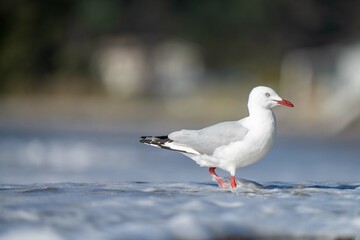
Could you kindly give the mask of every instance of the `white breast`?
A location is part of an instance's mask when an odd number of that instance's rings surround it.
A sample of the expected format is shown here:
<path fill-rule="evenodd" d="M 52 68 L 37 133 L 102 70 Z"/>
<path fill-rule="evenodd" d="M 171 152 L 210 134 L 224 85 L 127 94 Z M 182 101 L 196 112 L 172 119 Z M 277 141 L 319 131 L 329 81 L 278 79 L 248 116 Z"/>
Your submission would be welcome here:
<path fill-rule="evenodd" d="M 228 145 L 220 148 L 214 153 L 214 157 L 219 159 L 219 167 L 225 170 L 247 166 L 254 163 L 258 161 L 267 154 L 273 145 L 275 141 L 276 129 L 276 123 L 275 118 L 272 112 L 273 111 L 269 111 L 267 116 L 263 116 L 260 121 L 252 119 L 247 119 L 242 123 L 250 129 L 248 133 L 243 141 L 235 142 Z"/>

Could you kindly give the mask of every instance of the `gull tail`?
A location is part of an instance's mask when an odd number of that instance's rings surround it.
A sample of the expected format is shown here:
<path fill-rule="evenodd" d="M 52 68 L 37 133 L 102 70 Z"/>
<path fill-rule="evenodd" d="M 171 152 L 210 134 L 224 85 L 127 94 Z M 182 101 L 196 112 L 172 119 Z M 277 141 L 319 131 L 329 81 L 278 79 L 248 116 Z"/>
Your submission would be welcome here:
<path fill-rule="evenodd" d="M 141 136 L 140 142 L 142 143 L 156 147 L 174 151 L 177 151 L 182 153 L 193 154 L 198 154 L 200 153 L 191 148 L 181 144 L 177 143 L 172 140 L 167 137 L 169 136 Z"/>

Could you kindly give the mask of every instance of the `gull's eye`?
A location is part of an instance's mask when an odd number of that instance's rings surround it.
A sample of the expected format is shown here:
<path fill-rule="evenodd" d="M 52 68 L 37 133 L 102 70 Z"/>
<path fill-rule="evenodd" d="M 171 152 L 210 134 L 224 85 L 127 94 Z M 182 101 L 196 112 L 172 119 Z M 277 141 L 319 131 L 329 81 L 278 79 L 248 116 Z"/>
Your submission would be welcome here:
<path fill-rule="evenodd" d="M 266 98 L 267 97 L 270 97 L 270 94 L 269 93 L 265 93 Z"/>

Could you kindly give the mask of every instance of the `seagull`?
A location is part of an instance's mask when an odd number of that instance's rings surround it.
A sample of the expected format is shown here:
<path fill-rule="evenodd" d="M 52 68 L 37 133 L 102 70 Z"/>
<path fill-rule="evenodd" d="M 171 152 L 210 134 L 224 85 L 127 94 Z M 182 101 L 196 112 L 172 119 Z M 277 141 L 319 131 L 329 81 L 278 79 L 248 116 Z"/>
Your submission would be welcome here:
<path fill-rule="evenodd" d="M 275 141 L 276 129 L 276 120 L 272 108 L 281 105 L 288 107 L 294 107 L 293 103 L 287 100 L 282 99 L 273 89 L 263 86 L 253 88 L 249 95 L 248 106 L 249 116 L 239 120 L 222 122 L 199 130 L 182 130 L 173 132 L 166 136 L 142 136 L 139 142 L 152 146 L 179 152 L 192 159 L 201 167 L 208 167 L 210 175 L 215 179 L 221 188 L 228 188 L 223 180 L 216 174 L 215 169 L 219 168 L 230 173 L 231 177 L 231 187 L 236 189 L 236 185 L 235 175 L 238 168 L 245 167 L 258 161 L 264 157 L 272 147 Z"/>

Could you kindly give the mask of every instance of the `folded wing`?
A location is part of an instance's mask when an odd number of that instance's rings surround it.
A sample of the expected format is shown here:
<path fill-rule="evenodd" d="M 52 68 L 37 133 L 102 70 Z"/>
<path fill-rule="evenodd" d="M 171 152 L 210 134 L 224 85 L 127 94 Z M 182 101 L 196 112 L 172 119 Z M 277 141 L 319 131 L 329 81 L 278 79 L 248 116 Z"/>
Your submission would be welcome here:
<path fill-rule="evenodd" d="M 171 133 L 168 136 L 169 139 L 173 140 L 173 146 L 177 145 L 190 148 L 201 154 L 205 154 L 210 155 L 214 152 L 216 148 L 227 145 L 233 142 L 242 141 L 245 137 L 248 131 L 248 129 L 242 125 L 239 121 L 229 121 L 220 123 L 204 128 L 200 130 L 183 130 Z"/>

